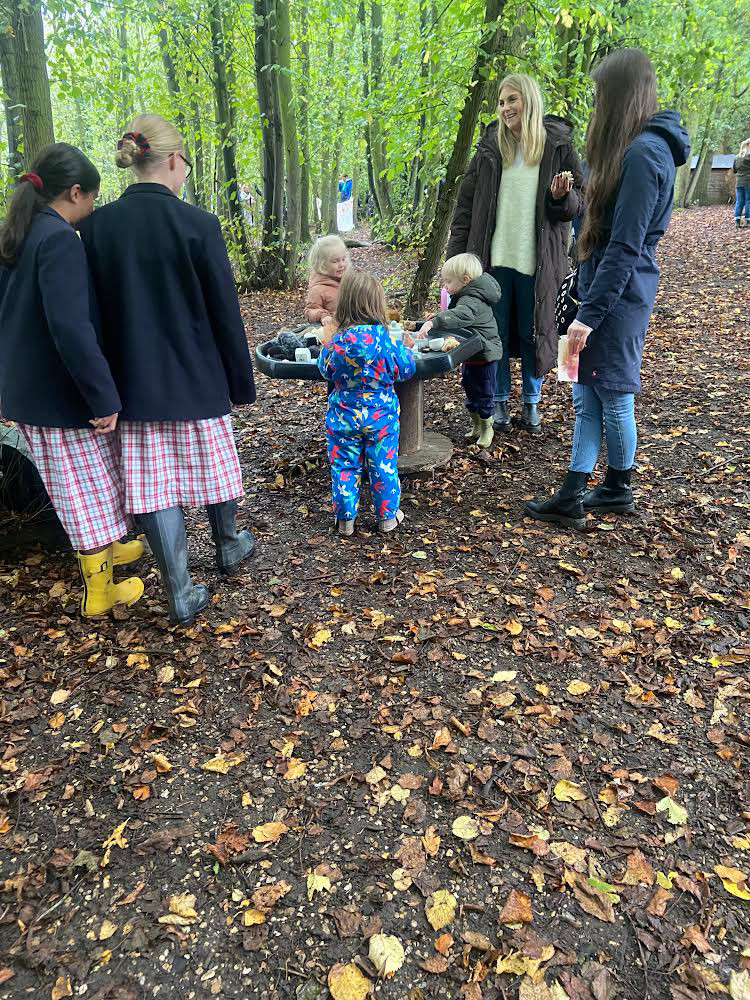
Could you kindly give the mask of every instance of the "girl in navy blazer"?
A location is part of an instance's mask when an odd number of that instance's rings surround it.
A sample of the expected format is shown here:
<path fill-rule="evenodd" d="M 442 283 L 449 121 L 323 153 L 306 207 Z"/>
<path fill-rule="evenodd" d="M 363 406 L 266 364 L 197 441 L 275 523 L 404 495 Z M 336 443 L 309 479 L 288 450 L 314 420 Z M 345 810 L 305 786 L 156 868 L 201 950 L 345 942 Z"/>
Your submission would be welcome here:
<path fill-rule="evenodd" d="M 116 428 L 121 401 L 99 341 L 94 303 L 90 297 L 86 253 L 73 227 L 92 211 L 101 180 L 95 167 L 78 149 L 63 142 L 44 147 L 29 172 L 21 177 L 0 231 L 0 351 L 4 360 L 0 370 L 0 409 L 4 418 L 16 421 L 29 446 L 52 503 L 77 555 L 84 583 L 81 611 L 86 618 L 100 614 L 119 604 L 133 605 L 143 593 L 143 583 L 135 577 L 114 585 L 111 566 L 136 561 L 144 553 L 141 541 L 118 543 L 128 529 L 117 451 Z"/>
<path fill-rule="evenodd" d="M 116 163 L 120 168 L 132 168 L 137 179 L 118 200 L 97 210 L 81 228 L 101 309 L 103 346 L 122 400 L 120 432 L 126 511 L 136 514 L 154 553 L 167 595 L 171 622 L 186 625 L 208 604 L 208 588 L 194 585 L 187 569 L 187 544 L 182 507 L 206 506 L 220 570 L 235 573 L 255 549 L 253 535 L 236 529 L 236 499 L 243 494 L 241 472 L 231 424 L 230 407 L 254 402 L 255 388 L 249 351 L 228 255 L 217 218 L 178 198 L 190 168 L 178 130 L 158 115 L 146 114 L 136 117 L 117 144 Z"/>
<path fill-rule="evenodd" d="M 645 337 L 660 277 L 654 252 L 671 219 L 676 168 L 687 161 L 690 151 L 689 138 L 676 111 L 658 111 L 656 77 L 649 59 L 640 49 L 624 49 L 608 55 L 595 70 L 596 104 L 588 135 L 586 210 L 577 250 L 580 263 L 578 285 L 580 308 L 568 331 L 570 352 L 580 355 L 578 381 L 572 388 L 576 419 L 570 468 L 560 490 L 549 500 L 528 502 L 526 512 L 535 518 L 578 528 L 584 527 L 586 512 L 632 513 L 635 508 L 631 480 L 636 448 L 635 395 L 641 390 L 640 374 Z M 608 467 L 603 483 L 592 491 L 585 492 L 606 434 Z"/>

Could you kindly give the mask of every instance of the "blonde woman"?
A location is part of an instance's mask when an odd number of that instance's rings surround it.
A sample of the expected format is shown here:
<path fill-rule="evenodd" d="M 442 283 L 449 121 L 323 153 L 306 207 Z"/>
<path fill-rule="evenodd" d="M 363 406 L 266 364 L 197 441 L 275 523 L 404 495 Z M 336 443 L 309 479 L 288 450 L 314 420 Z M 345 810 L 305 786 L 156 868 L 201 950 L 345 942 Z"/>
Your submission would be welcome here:
<path fill-rule="evenodd" d="M 189 572 L 183 506 L 206 506 L 220 571 L 234 574 L 255 549 L 252 534 L 236 530 L 236 498 L 242 495 L 242 477 L 231 425 L 230 407 L 255 401 L 253 371 L 231 268 L 218 219 L 178 198 L 191 166 L 185 156 L 182 138 L 174 126 L 156 114 L 137 116 L 117 143 L 116 166 L 133 170 L 136 180 L 119 199 L 95 212 L 81 229 L 102 314 L 103 345 L 122 403 L 119 425 L 126 511 L 137 515 L 153 551 L 168 598 L 170 621 L 187 625 L 209 602 L 207 587 L 193 584 Z"/>
<path fill-rule="evenodd" d="M 745 228 L 750 227 L 750 139 L 746 139 L 741 145 L 738 156 L 734 159 L 733 171 L 736 175 L 736 191 L 735 222 L 736 228 L 741 228 L 743 211 L 745 215 Z"/>
<path fill-rule="evenodd" d="M 542 94 L 536 81 L 523 74 L 511 74 L 502 81 L 499 94 L 498 120 L 487 128 L 461 184 L 446 255 L 473 252 L 500 285 L 502 296 L 494 308 L 503 345 L 503 359 L 499 362 L 494 421 L 497 428 L 506 432 L 512 427 L 508 404 L 511 393 L 510 356 L 520 356 L 522 377 L 522 410 L 518 423 L 521 428 L 536 434 L 542 429 L 538 409 L 544 375 L 557 365 L 557 337 L 554 309 L 557 290 L 568 269 L 567 247 L 571 220 L 581 211 L 583 179 L 579 159 L 572 144 L 572 123 L 553 115 L 544 115 Z"/>

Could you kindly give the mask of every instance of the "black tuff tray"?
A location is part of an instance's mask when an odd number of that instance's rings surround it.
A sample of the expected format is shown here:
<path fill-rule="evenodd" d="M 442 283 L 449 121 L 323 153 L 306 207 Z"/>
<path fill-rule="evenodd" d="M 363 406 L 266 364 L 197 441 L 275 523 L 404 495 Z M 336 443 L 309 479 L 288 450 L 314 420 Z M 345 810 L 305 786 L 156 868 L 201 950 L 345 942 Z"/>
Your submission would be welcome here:
<path fill-rule="evenodd" d="M 459 346 L 448 352 L 423 352 L 416 359 L 416 372 L 414 378 L 421 380 L 430 379 L 454 370 L 482 349 L 482 338 L 478 335 L 467 336 L 461 331 L 441 330 L 428 339 L 455 337 L 459 342 Z M 307 362 L 289 361 L 268 357 L 265 351 L 270 341 L 258 345 L 256 349 L 256 364 L 259 371 L 271 378 L 325 381 L 315 361 Z"/>

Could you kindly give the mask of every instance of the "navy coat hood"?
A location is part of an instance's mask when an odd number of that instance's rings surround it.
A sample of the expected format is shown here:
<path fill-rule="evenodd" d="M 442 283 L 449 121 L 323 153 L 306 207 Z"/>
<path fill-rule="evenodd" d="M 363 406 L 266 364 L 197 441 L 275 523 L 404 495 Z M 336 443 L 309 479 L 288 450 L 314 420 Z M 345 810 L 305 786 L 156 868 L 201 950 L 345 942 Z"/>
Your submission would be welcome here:
<path fill-rule="evenodd" d="M 687 162 L 691 149 L 689 136 L 682 124 L 680 116 L 676 111 L 667 110 L 659 112 L 650 119 L 646 129 L 657 134 L 666 141 L 670 148 L 676 167 L 681 166 Z"/>

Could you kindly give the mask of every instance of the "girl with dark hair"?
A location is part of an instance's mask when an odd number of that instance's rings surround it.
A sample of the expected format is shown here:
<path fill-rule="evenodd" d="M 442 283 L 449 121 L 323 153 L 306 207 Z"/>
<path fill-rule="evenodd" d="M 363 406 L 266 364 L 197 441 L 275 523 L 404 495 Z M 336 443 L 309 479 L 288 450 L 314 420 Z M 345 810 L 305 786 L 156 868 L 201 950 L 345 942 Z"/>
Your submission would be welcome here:
<path fill-rule="evenodd" d="M 4 359 L 0 371 L 0 409 L 4 418 L 15 420 L 29 447 L 53 505 L 77 555 L 85 587 L 80 611 L 86 618 L 104 613 L 117 604 L 133 605 L 143 593 L 143 583 L 136 577 L 114 584 L 112 565 L 133 562 L 144 553 L 141 541 L 118 544 L 129 529 L 123 503 L 115 429 L 122 404 L 101 348 L 92 313 L 86 255 L 74 228 L 92 211 L 101 181 L 97 170 L 78 148 L 59 142 L 42 149 L 29 172 L 21 177 L 0 232 L 0 350 Z"/>
<path fill-rule="evenodd" d="M 593 71 L 597 99 L 587 139 L 588 172 L 585 217 L 578 245 L 580 309 L 568 332 L 570 352 L 579 355 L 578 383 L 572 389 L 576 417 L 570 468 L 559 491 L 550 500 L 528 502 L 525 513 L 539 519 L 582 529 L 587 511 L 631 513 L 635 507 L 630 479 L 636 448 L 635 396 L 640 390 L 640 373 L 645 336 L 660 278 L 654 252 L 671 218 L 676 167 L 686 162 L 690 152 L 689 138 L 676 111 L 658 111 L 656 78 L 649 58 L 640 50 L 631 48 L 611 53 Z M 587 484 L 606 434 L 608 467 L 603 483 L 587 494 Z"/>
<path fill-rule="evenodd" d="M 218 567 L 225 574 L 237 573 L 256 548 L 251 532 L 236 527 L 237 499 L 243 492 L 241 471 L 232 429 L 231 407 L 255 401 L 252 364 L 229 259 L 218 218 L 178 198 L 190 168 L 181 137 L 174 125 L 154 113 L 138 115 L 116 145 L 115 162 L 120 168 L 132 168 L 136 179 L 118 200 L 97 210 L 80 229 L 101 306 L 103 344 L 123 403 L 119 430 L 125 509 L 136 516 L 152 548 L 168 599 L 170 622 L 186 625 L 209 603 L 208 588 L 193 583 L 187 568 L 188 554 L 183 506 L 205 506 L 212 532 Z"/>

